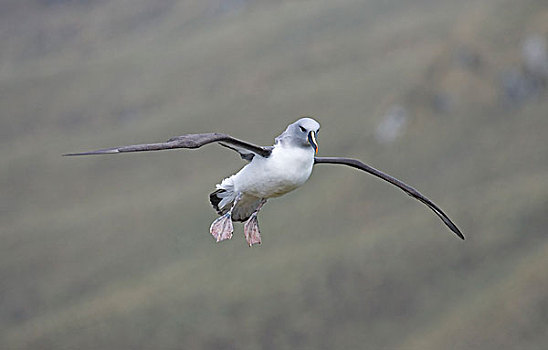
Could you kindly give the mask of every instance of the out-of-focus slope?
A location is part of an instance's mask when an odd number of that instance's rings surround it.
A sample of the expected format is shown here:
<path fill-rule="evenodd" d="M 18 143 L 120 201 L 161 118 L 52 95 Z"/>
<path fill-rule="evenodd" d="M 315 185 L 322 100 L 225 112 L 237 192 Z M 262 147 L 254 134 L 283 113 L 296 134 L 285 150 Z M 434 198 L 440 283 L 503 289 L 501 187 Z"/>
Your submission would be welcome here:
<path fill-rule="evenodd" d="M 536 349 L 543 349 L 548 341 L 548 334 L 546 330 L 548 283 L 545 269 L 548 263 L 548 246 L 545 242 L 531 249 L 529 254 L 514 263 L 512 267 L 507 269 L 507 274 L 488 288 L 484 289 L 472 297 L 468 298 L 461 304 L 455 305 L 454 309 L 421 333 L 413 334 L 408 341 L 404 342 L 402 348 L 409 349 L 472 349 L 494 349 L 498 348 L 509 349 L 515 348 Z"/>
<path fill-rule="evenodd" d="M 546 94 L 515 108 L 500 103 L 500 73 L 507 67 L 518 65 L 520 40 L 531 31 L 545 33 L 546 4 L 540 0 L 486 0 L 478 2 L 438 1 L 309 1 L 248 4 L 244 1 L 160 1 L 47 1 L 5 2 L 1 12 L 0 119 L 0 226 L 0 281 L 0 346 L 7 348 L 239 348 L 419 348 L 472 347 L 491 348 L 540 347 L 546 340 L 537 325 L 546 325 L 544 259 L 548 186 Z M 320 154 L 355 156 L 417 187 L 447 211 L 468 237 L 459 242 L 428 209 L 384 183 L 350 169 L 321 166 L 302 189 L 267 204 L 260 217 L 264 244 L 256 249 L 246 249 L 239 226 L 233 240 L 215 245 L 206 230 L 215 217 L 206 196 L 219 180 L 244 164 L 237 155 L 214 145 L 195 151 L 70 159 L 59 157 L 62 153 L 126 144 L 158 141 L 187 132 L 220 131 L 264 145 L 302 114 L 314 114 L 322 124 Z M 378 144 L 374 131 L 391 104 L 403 104 L 411 116 L 404 134 L 391 144 Z M 481 57 L 481 70 L 460 65 L 455 58 L 461 47 Z M 441 92 L 450 98 L 447 111 L 436 111 L 432 103 Z"/>

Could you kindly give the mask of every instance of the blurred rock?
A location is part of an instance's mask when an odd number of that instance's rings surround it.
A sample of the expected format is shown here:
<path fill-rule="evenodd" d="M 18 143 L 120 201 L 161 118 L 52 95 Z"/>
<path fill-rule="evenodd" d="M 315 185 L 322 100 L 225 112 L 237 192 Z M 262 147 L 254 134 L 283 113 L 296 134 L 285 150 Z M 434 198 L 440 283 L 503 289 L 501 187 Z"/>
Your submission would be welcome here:
<path fill-rule="evenodd" d="M 532 80 L 528 78 L 528 76 L 516 68 L 512 68 L 503 72 L 501 79 L 503 98 L 505 104 L 516 107 L 521 106 L 525 101 L 538 93 L 538 90 Z"/>
<path fill-rule="evenodd" d="M 376 129 L 375 136 L 378 142 L 383 143 L 390 143 L 394 141 L 405 132 L 408 120 L 408 114 L 407 110 L 403 107 L 399 105 L 393 105 L 389 109 Z"/>
<path fill-rule="evenodd" d="M 545 84 L 548 79 L 548 46 L 545 38 L 538 34 L 532 34 L 527 37 L 524 42 L 522 48 L 522 58 L 525 71 L 532 79 L 538 79 L 540 82 Z"/>
<path fill-rule="evenodd" d="M 448 93 L 444 92 L 440 92 L 433 95 L 432 100 L 432 107 L 436 112 L 441 113 L 449 113 L 454 108 L 455 104 L 454 98 Z"/>
<path fill-rule="evenodd" d="M 521 52 L 522 68 L 520 69 L 514 67 L 503 72 L 501 77 L 504 102 L 513 106 L 518 107 L 529 99 L 538 97 L 547 87 L 548 79 L 548 46 L 544 37 L 538 34 L 534 34 L 527 37 L 523 43 Z"/>
<path fill-rule="evenodd" d="M 481 57 L 479 53 L 467 47 L 459 47 L 454 54 L 454 60 L 457 65 L 468 70 L 476 71 L 480 70 L 482 65 L 482 61 Z"/>

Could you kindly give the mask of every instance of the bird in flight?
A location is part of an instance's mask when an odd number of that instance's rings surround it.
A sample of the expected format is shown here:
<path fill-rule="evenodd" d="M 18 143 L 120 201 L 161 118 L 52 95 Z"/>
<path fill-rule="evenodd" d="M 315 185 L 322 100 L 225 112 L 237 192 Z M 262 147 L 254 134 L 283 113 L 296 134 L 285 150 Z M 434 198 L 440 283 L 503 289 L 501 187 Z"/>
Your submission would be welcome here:
<path fill-rule="evenodd" d="M 310 118 L 302 118 L 288 126 L 286 130 L 276 138 L 273 146 L 258 146 L 222 133 L 188 134 L 172 138 L 165 142 L 160 143 L 142 144 L 102 149 L 86 152 L 64 154 L 68 156 L 99 155 L 186 148 L 194 149 L 215 142 L 239 153 L 242 158 L 248 162 L 239 172 L 224 179 L 209 196 L 211 204 L 220 216 L 210 225 L 210 233 L 217 242 L 233 238 L 233 222 L 244 222 L 244 235 L 248 245 L 252 246 L 261 243 L 261 238 L 257 215 L 268 199 L 280 196 L 293 190 L 304 184 L 310 176 L 314 165 L 319 164 L 337 164 L 346 165 L 367 172 L 392 184 L 426 205 L 460 238 L 464 240 L 464 235 L 439 207 L 411 186 L 356 159 L 340 157 L 317 157 L 318 148 L 317 137 L 320 127 L 318 122 Z"/>

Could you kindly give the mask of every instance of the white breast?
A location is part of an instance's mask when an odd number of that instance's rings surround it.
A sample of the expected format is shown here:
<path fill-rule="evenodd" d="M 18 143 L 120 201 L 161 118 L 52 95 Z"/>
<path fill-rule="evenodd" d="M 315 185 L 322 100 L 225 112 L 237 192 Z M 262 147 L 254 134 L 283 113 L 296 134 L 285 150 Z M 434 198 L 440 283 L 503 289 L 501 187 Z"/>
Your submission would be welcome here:
<path fill-rule="evenodd" d="M 271 155 L 267 159 L 256 155 L 251 163 L 247 165 L 233 177 L 235 191 L 240 192 L 262 198 L 276 197 L 282 195 L 295 189 L 304 183 L 310 176 L 314 162 L 314 150 L 311 148 L 285 147 L 278 144 L 273 150 Z"/>

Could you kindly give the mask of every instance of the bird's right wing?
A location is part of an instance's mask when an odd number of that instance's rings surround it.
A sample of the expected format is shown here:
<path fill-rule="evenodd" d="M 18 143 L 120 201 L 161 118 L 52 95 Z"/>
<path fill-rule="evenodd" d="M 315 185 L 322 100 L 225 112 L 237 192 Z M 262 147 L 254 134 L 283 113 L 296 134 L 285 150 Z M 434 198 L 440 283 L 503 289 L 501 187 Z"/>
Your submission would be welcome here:
<path fill-rule="evenodd" d="M 345 165 L 362 170 L 386 181 L 406 192 L 410 196 L 420 201 L 432 210 L 447 226 L 451 230 L 460 238 L 464 240 L 465 238 L 463 234 L 445 213 L 433 202 L 414 188 L 399 180 L 379 170 L 367 165 L 356 159 L 337 157 L 315 157 L 315 164 L 338 164 Z"/>
<path fill-rule="evenodd" d="M 217 142 L 224 146 L 232 149 L 240 153 L 244 157 L 243 153 L 248 154 L 255 154 L 265 157 L 271 156 L 271 148 L 256 145 L 234 138 L 229 135 L 220 133 L 204 133 L 202 134 L 187 134 L 172 138 L 165 142 L 160 143 L 142 144 L 108 148 L 85 152 L 64 154 L 64 156 L 98 155 L 109 154 L 115 154 L 129 152 L 134 152 L 155 151 L 171 149 L 184 148 L 194 149 L 210 143 Z"/>

